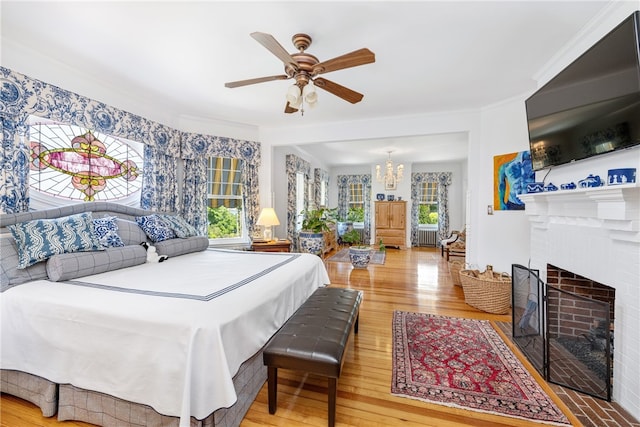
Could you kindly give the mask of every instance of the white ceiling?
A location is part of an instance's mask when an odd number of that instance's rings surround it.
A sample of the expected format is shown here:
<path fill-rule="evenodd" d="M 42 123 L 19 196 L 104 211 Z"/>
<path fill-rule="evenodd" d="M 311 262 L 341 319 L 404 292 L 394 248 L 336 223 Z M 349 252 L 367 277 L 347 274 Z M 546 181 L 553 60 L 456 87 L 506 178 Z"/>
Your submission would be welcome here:
<path fill-rule="evenodd" d="M 54 1 L 30 2 L 1 0 L 2 42 L 25 47 L 24 56 L 33 48 L 64 63 L 115 93 L 156 105 L 176 117 L 190 117 L 272 127 L 299 126 L 439 112 L 475 109 L 535 90 L 534 77 L 555 54 L 606 7 L 606 1 L 510 1 L 334 2 L 150 1 L 72 2 Z M 284 114 L 284 95 L 291 81 L 274 81 L 232 89 L 224 87 L 225 82 L 284 73 L 281 61 L 248 35 L 255 31 L 272 34 L 289 53 L 295 51 L 290 38 L 295 33 L 308 33 L 314 40 L 307 51 L 322 61 L 365 47 L 376 53 L 376 63 L 329 73 L 322 76 L 365 95 L 363 101 L 353 105 L 319 89 L 318 107 L 301 114 Z M 357 149 L 362 164 L 363 148 L 376 154 L 392 149 L 415 162 L 459 160 L 466 157 L 466 135 L 454 134 L 355 142 L 348 143 L 349 153 Z M 326 143 L 305 145 L 304 150 L 329 165 L 352 164 L 344 144 Z M 34 61 L 32 69 L 13 69 L 56 84 Z M 3 54 L 2 65 L 25 64 L 25 59 Z"/>

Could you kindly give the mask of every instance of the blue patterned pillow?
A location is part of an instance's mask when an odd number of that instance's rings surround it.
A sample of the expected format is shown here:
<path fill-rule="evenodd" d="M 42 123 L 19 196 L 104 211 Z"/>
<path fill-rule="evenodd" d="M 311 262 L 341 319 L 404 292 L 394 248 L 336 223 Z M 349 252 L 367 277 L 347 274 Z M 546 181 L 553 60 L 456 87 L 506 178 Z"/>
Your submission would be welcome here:
<path fill-rule="evenodd" d="M 160 215 L 161 219 L 171 227 L 175 233 L 177 237 L 182 238 L 186 238 L 199 235 L 198 234 L 197 230 L 183 218 L 179 216 L 167 215 Z"/>
<path fill-rule="evenodd" d="M 109 247 L 123 247 L 125 245 L 118 233 L 118 226 L 116 222 L 116 217 L 104 217 L 106 218 L 93 219 L 94 232 L 101 245 L 106 248 Z"/>
<path fill-rule="evenodd" d="M 158 242 L 170 239 L 176 238 L 176 235 L 172 229 L 156 214 L 146 216 L 136 217 L 136 222 L 149 238 L 153 242 Z"/>
<path fill-rule="evenodd" d="M 18 268 L 22 269 L 47 259 L 53 255 L 72 252 L 102 250 L 103 248 L 95 235 L 91 213 L 87 212 L 60 218 L 35 220 L 8 226 L 15 240 L 18 251 Z"/>

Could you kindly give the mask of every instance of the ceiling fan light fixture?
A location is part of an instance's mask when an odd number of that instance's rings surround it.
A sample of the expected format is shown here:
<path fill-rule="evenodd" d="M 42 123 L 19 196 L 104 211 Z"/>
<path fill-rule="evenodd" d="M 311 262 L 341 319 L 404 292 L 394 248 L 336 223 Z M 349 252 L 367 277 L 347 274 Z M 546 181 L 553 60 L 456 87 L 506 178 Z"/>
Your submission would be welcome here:
<path fill-rule="evenodd" d="M 290 105 L 293 109 L 294 108 L 298 110 L 301 110 L 301 107 L 303 103 L 301 96 L 294 104 L 290 103 Z"/>
<path fill-rule="evenodd" d="M 304 87 L 302 92 L 302 96 L 305 102 L 310 106 L 312 106 L 316 104 L 318 99 L 318 96 L 312 81 L 308 81 L 310 82 L 305 86 Z"/>
<path fill-rule="evenodd" d="M 289 104 L 295 108 L 296 105 L 299 105 L 302 99 L 300 89 L 298 85 L 294 84 L 294 85 L 290 86 L 288 90 L 286 95 L 286 99 L 289 103 Z"/>

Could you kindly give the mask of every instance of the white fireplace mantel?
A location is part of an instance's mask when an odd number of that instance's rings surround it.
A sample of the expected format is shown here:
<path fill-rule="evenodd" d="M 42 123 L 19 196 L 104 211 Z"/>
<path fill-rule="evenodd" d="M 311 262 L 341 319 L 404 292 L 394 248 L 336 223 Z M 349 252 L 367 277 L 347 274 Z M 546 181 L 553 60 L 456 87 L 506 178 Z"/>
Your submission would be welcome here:
<path fill-rule="evenodd" d="M 551 223 L 572 225 L 605 229 L 624 232 L 611 234 L 623 240 L 640 242 L 640 187 L 636 184 L 621 185 L 537 193 L 520 194 L 519 198 L 525 203 L 526 212 L 534 228 L 547 228 Z"/>

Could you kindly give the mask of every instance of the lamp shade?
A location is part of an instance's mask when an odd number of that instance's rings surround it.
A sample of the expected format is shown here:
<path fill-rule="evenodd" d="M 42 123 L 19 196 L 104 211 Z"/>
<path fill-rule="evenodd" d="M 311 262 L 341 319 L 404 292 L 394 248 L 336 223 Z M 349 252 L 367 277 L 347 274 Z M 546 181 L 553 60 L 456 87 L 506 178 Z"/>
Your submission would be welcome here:
<path fill-rule="evenodd" d="M 275 226 L 280 225 L 278 218 L 274 209 L 272 208 L 263 208 L 260 213 L 256 223 L 258 225 L 270 227 L 268 226 Z"/>
<path fill-rule="evenodd" d="M 286 95 L 286 99 L 289 103 L 289 104 L 293 106 L 298 104 L 301 100 L 301 92 L 299 86 L 298 86 L 294 84 L 290 87 L 289 88 Z"/>
<path fill-rule="evenodd" d="M 317 101 L 317 94 L 314 87 L 313 83 L 311 81 L 305 86 L 304 87 L 302 93 L 304 101 L 308 103 L 310 106 L 314 105 Z"/>

